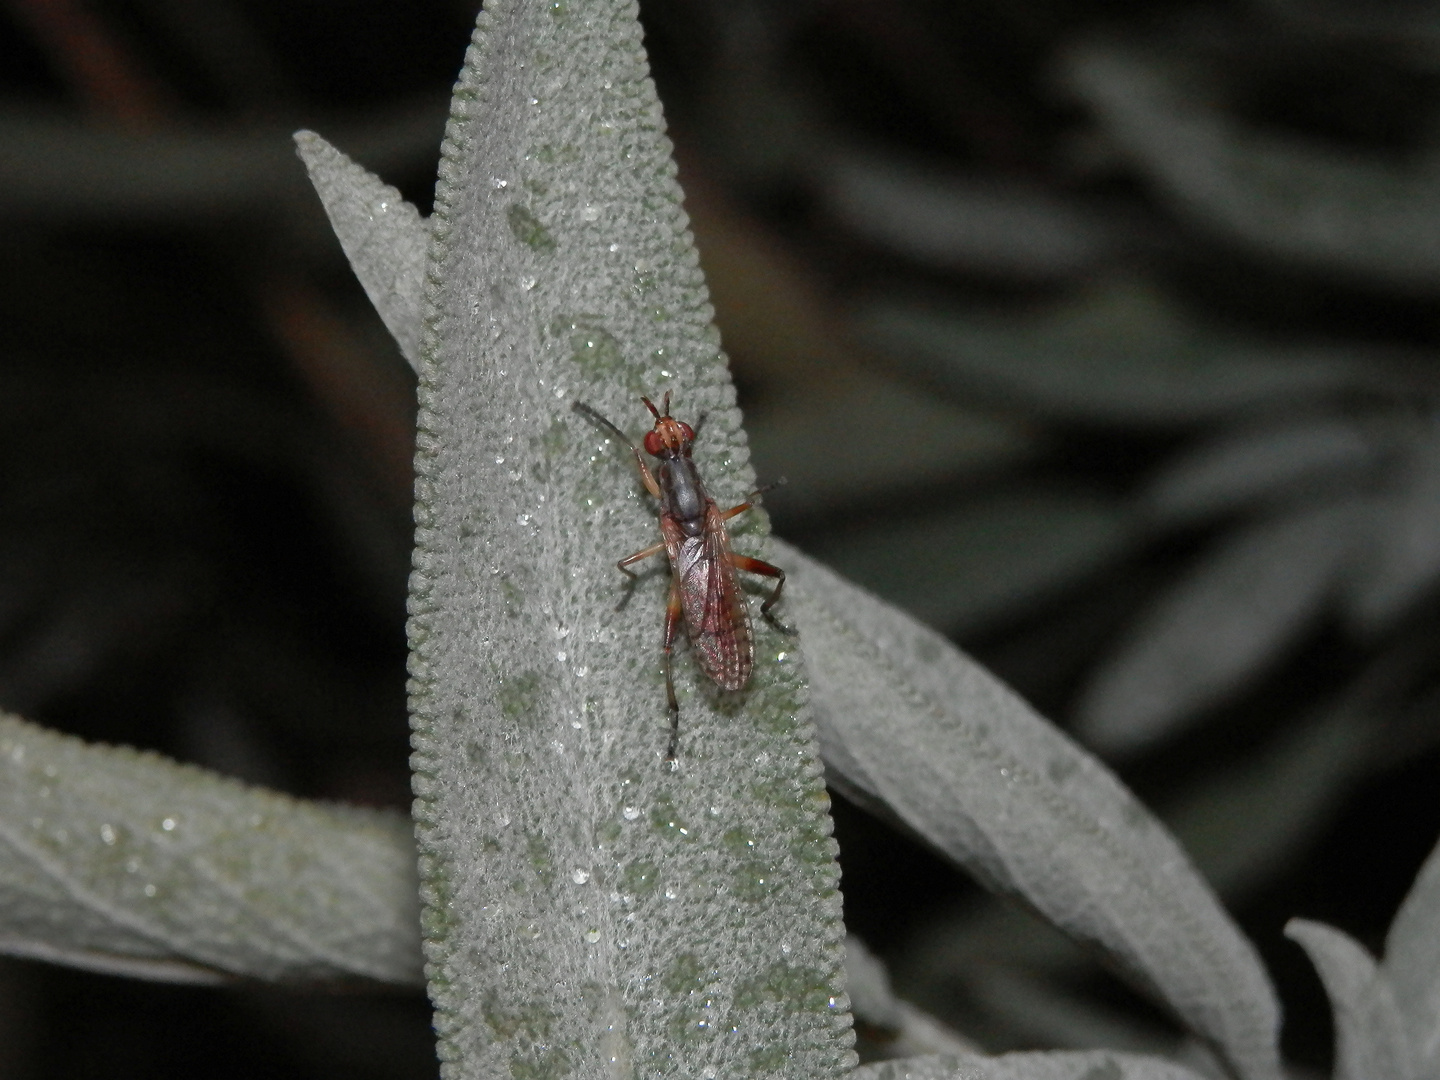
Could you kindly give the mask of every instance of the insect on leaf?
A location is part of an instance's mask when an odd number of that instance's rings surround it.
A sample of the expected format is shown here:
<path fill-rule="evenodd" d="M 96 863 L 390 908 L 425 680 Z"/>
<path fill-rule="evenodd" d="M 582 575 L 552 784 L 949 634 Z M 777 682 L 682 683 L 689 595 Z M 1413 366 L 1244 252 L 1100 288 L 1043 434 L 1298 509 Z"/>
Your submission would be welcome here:
<path fill-rule="evenodd" d="M 627 427 L 644 415 L 637 395 L 672 393 L 676 410 L 708 416 L 694 459 L 721 505 L 736 503 L 754 486 L 729 380 L 691 240 L 633 5 L 615 0 L 495 1 L 483 11 L 452 105 L 435 200 L 421 359 L 415 563 L 411 596 L 413 758 L 430 990 L 447 1077 L 633 1075 L 663 1067 L 694 1076 L 836 1077 L 852 1065 L 835 852 L 803 683 L 788 639 L 758 620 L 756 670 L 745 690 L 723 693 L 683 653 L 674 667 L 685 734 L 677 769 L 663 762 L 668 726 L 658 645 L 664 601 L 664 577 L 644 578 L 625 610 L 615 560 L 659 539 L 627 449 L 570 408 L 580 398 Z M 736 550 L 763 556 L 763 515 L 736 528 Z"/>

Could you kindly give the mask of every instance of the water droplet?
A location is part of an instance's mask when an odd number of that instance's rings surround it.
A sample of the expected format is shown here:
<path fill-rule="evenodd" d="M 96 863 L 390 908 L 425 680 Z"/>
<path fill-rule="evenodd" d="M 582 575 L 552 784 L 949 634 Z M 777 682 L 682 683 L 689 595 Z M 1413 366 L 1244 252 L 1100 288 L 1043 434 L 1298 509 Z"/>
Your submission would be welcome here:
<path fill-rule="evenodd" d="M 496 177 L 492 177 L 491 183 L 494 188 L 498 190 L 503 189 L 508 186 L 508 181 L 504 179 Z"/>
<path fill-rule="evenodd" d="M 613 243 L 608 246 L 608 251 L 612 253 L 619 251 L 619 246 L 617 243 Z"/>
<path fill-rule="evenodd" d="M 152 883 L 147 883 L 143 889 L 144 896 L 153 898 L 157 895 L 158 891 L 157 887 Z"/>
<path fill-rule="evenodd" d="M 500 465 L 504 464 L 506 460 L 505 456 L 501 455 L 497 455 L 494 460 L 495 464 Z"/>
<path fill-rule="evenodd" d="M 176 819 L 168 817 L 162 820 L 161 825 L 162 829 L 166 831 L 173 831 L 176 827 Z"/>
<path fill-rule="evenodd" d="M 588 882 L 590 875 L 588 871 L 580 868 L 574 868 L 570 875 L 573 882 L 578 885 L 583 885 Z"/>
<path fill-rule="evenodd" d="M 677 894 L 671 889 L 667 887 L 664 891 L 664 897 L 669 900 L 676 900 Z"/>
<path fill-rule="evenodd" d="M 571 727 L 576 730 L 580 730 L 582 728 L 582 724 L 580 720 L 576 719 L 572 719 L 571 723 Z"/>
<path fill-rule="evenodd" d="M 600 213 L 599 208 L 589 205 L 582 209 L 581 216 L 582 220 L 589 222 L 593 222 L 599 219 Z"/>
<path fill-rule="evenodd" d="M 100 828 L 100 836 L 103 842 L 108 846 L 112 846 L 116 843 L 117 835 L 113 826 L 108 823 L 103 823 Z"/>
<path fill-rule="evenodd" d="M 523 290 L 528 292 L 534 289 L 537 283 L 537 279 L 531 275 L 520 279 L 520 285 Z"/>
<path fill-rule="evenodd" d="M 576 677 L 583 678 L 588 675 L 588 666 L 580 666 L 574 669 Z"/>
<path fill-rule="evenodd" d="M 585 932 L 584 938 L 587 942 L 593 944 L 598 943 L 600 939 L 600 932 L 596 929 L 591 929 Z"/>
<path fill-rule="evenodd" d="M 564 651 L 558 651 L 556 655 L 557 662 L 564 663 L 567 661 L 567 653 Z"/>
<path fill-rule="evenodd" d="M 631 806 L 627 806 L 622 809 L 622 815 L 626 821 L 634 821 L 640 816 L 641 810 L 637 807 Z"/>
<path fill-rule="evenodd" d="M 792 950 L 790 944 L 782 942 L 780 947 L 783 954 L 788 956 Z"/>
<path fill-rule="evenodd" d="M 667 378 L 672 377 L 672 373 L 668 370 L 662 369 L 660 373 L 662 377 Z"/>
<path fill-rule="evenodd" d="M 524 526 L 528 526 L 532 517 L 528 514 L 519 514 L 516 520 L 518 525 Z"/>

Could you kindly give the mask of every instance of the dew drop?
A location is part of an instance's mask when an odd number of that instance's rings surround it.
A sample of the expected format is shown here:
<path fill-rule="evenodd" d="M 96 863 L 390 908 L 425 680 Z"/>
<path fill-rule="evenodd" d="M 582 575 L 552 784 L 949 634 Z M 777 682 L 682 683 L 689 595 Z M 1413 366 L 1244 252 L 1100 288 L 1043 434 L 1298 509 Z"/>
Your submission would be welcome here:
<path fill-rule="evenodd" d="M 578 885 L 583 885 L 587 883 L 590 877 L 589 871 L 580 868 L 574 868 L 570 875 L 573 882 Z"/>
<path fill-rule="evenodd" d="M 589 943 L 594 944 L 599 942 L 600 938 L 600 932 L 596 929 L 589 929 L 584 935 L 585 940 Z"/>
<path fill-rule="evenodd" d="M 154 898 L 158 892 L 157 887 L 152 883 L 148 883 L 143 887 L 143 892 L 146 897 Z"/>
<path fill-rule="evenodd" d="M 168 817 L 161 821 L 161 826 L 164 831 L 173 831 L 176 827 L 176 819 Z"/>
<path fill-rule="evenodd" d="M 113 826 L 108 823 L 103 823 L 99 830 L 102 841 L 108 846 L 112 846 L 116 843 L 117 835 Z"/>
<path fill-rule="evenodd" d="M 622 809 L 622 815 L 626 821 L 634 821 L 640 816 L 641 810 L 637 807 L 631 806 L 627 806 Z"/>
<path fill-rule="evenodd" d="M 523 290 L 528 292 L 534 289 L 537 283 L 537 278 L 530 276 L 520 278 L 520 285 Z"/>

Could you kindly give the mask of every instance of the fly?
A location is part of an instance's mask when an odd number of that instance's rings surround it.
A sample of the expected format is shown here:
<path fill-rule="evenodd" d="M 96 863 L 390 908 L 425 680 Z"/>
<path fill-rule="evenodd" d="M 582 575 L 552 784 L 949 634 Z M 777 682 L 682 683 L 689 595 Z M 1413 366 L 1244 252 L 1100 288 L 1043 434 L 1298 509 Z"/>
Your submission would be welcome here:
<path fill-rule="evenodd" d="M 679 711 L 673 683 L 671 664 L 674 641 L 682 618 L 702 671 L 724 690 L 739 690 L 747 684 L 753 668 L 754 642 L 748 607 L 736 573 L 742 570 L 778 580 L 773 591 L 761 606 L 761 615 L 782 631 L 770 612 L 784 590 L 785 571 L 765 561 L 732 552 L 725 522 L 753 506 L 749 501 L 722 511 L 708 494 L 690 455 L 696 430 L 670 416 L 670 395 L 667 391 L 660 410 L 646 397 L 641 399 L 656 421 L 643 440 L 644 451 L 659 461 L 653 472 L 637 448 L 616 425 L 586 404 L 576 401 L 572 408 L 609 430 L 631 449 L 646 489 L 659 501 L 662 541 L 619 560 L 616 566 L 634 582 L 638 577 L 629 567 L 664 551 L 669 559 L 671 578 L 662 642 L 670 731 L 665 761 L 674 763 L 678 751 Z"/>

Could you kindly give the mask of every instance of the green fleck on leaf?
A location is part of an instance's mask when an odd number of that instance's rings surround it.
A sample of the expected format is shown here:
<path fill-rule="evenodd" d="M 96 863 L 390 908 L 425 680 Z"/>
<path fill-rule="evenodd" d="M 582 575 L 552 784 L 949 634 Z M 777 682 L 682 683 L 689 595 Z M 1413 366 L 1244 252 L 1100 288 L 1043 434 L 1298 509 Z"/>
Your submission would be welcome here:
<path fill-rule="evenodd" d="M 514 203 L 506 210 L 506 216 L 511 232 L 518 241 L 535 251 L 547 254 L 553 253 L 557 246 L 551 234 L 535 215 L 524 204 Z"/>

